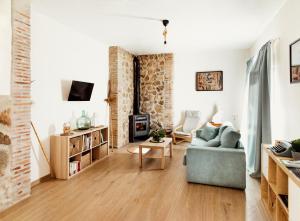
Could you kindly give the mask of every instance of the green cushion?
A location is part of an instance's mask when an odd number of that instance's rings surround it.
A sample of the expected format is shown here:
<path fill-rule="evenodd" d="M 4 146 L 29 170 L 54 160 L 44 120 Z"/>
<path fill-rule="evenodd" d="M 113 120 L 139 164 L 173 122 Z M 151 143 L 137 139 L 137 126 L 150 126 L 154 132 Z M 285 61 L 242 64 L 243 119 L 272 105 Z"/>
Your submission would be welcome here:
<path fill-rule="evenodd" d="M 198 129 L 200 130 L 196 130 L 196 136 L 197 138 L 201 138 L 200 135 L 202 131 L 202 129 Z"/>
<path fill-rule="evenodd" d="M 221 140 L 221 146 L 225 148 L 236 148 L 237 146 L 237 144 L 241 136 L 242 135 L 238 132 L 234 130 L 235 129 L 231 127 L 227 127 L 223 132 L 221 136 L 220 142 Z"/>
<path fill-rule="evenodd" d="M 208 147 L 216 147 L 220 146 L 221 143 L 220 140 L 214 139 L 210 140 L 206 143 L 207 148 Z"/>
<path fill-rule="evenodd" d="M 201 138 L 207 141 L 214 139 L 217 135 L 219 131 L 219 128 L 217 127 L 210 126 L 206 125 L 202 130 L 200 134 L 200 138 Z"/>

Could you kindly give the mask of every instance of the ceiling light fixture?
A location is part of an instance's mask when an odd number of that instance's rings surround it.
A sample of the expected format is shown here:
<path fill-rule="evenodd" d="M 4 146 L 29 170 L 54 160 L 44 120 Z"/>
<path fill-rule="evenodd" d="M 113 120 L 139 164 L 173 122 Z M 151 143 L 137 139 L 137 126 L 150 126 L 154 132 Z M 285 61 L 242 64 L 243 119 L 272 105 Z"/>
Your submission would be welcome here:
<path fill-rule="evenodd" d="M 167 33 L 168 35 L 167 28 L 168 23 L 169 25 L 169 20 L 162 20 L 162 22 L 165 28 L 163 32 L 164 39 L 164 43 L 166 46 L 167 42 Z"/>

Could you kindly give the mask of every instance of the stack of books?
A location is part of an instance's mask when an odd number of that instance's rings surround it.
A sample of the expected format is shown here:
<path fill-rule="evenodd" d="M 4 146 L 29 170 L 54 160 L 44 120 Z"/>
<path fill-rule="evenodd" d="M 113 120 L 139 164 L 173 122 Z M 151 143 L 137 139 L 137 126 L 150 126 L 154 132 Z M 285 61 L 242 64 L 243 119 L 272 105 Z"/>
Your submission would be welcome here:
<path fill-rule="evenodd" d="M 69 163 L 69 174 L 70 176 L 75 174 L 80 171 L 80 161 L 73 161 Z"/>

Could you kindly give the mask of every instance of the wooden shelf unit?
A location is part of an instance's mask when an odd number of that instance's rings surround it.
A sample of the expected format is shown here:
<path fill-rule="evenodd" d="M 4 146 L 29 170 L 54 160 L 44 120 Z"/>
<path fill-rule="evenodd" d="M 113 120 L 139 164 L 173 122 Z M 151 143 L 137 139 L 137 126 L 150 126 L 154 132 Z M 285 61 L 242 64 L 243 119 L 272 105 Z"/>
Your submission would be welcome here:
<path fill-rule="evenodd" d="M 284 195 L 288 196 L 288 204 L 292 203 L 290 199 L 289 188 L 289 182 L 292 182 L 299 186 L 300 186 L 300 179 L 295 176 L 281 161 L 281 159 L 289 159 L 282 157 L 278 157 L 274 154 L 268 149 L 269 145 L 263 145 L 262 149 L 263 153 L 262 154 L 266 156 L 268 161 L 263 163 L 267 164 L 267 171 L 263 172 L 261 178 L 261 199 L 264 206 L 273 221 L 283 221 L 294 220 L 294 217 L 292 220 L 289 216 L 290 211 L 289 210 L 290 205 L 285 205 L 280 195 Z M 264 156 L 261 157 L 264 159 Z"/>
<path fill-rule="evenodd" d="M 51 136 L 50 141 L 51 148 L 50 155 L 51 169 L 52 169 L 51 173 L 52 177 L 59 179 L 68 179 L 82 172 L 96 163 L 107 157 L 109 155 L 108 128 L 104 126 L 100 126 L 92 129 L 80 131 L 79 130 L 73 131 L 71 135 L 67 136 L 57 135 Z M 79 164 L 79 170 L 74 174 L 70 174 L 70 163 L 75 161 L 81 162 Z"/>

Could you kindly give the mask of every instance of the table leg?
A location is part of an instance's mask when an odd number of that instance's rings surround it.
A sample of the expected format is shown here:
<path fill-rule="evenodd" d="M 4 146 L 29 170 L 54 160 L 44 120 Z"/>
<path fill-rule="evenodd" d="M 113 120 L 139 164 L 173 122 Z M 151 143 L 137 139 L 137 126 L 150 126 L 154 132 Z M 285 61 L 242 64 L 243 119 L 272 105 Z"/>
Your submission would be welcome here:
<path fill-rule="evenodd" d="M 165 167 L 165 159 L 164 148 L 162 148 L 161 151 L 161 169 L 164 169 Z"/>
<path fill-rule="evenodd" d="M 173 151 L 173 146 L 171 141 L 170 146 L 170 156 L 172 159 Z"/>
<path fill-rule="evenodd" d="M 142 146 L 139 146 L 139 158 L 140 164 L 140 168 L 142 168 Z"/>

